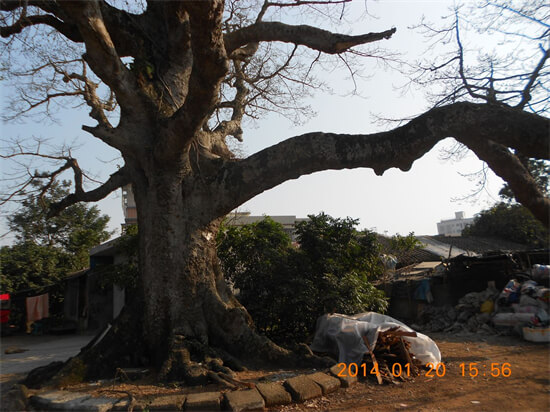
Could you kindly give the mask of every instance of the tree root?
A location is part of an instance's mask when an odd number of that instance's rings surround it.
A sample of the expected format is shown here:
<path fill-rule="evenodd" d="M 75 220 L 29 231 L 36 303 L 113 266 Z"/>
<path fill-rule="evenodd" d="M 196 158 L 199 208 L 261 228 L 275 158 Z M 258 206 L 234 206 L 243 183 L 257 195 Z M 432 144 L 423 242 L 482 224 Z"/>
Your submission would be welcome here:
<path fill-rule="evenodd" d="M 76 357 L 72 358 L 60 367 L 48 369 L 42 383 L 51 383 L 63 386 L 79 381 L 113 377 L 119 368 L 154 367 L 159 381 L 170 382 L 182 382 L 189 386 L 202 385 L 214 382 L 228 388 L 251 387 L 248 383 L 237 380 L 234 371 L 246 370 L 245 366 L 234 354 L 247 361 L 247 367 L 261 368 L 274 366 L 294 368 L 299 367 L 326 368 L 336 363 L 333 359 L 314 355 L 305 344 L 297 345 L 293 351 L 282 348 L 263 336 L 258 335 L 253 329 L 241 323 L 242 316 L 237 309 L 232 312 L 237 321 L 229 331 L 240 331 L 238 335 L 221 334 L 205 343 L 201 340 L 180 335 L 175 335 L 167 341 L 167 349 L 157 348 L 154 354 L 147 348 L 138 319 L 136 308 L 126 307 L 111 327 L 96 336 Z M 164 360 L 157 369 L 151 360 L 161 356 Z M 41 383 L 37 382 L 32 387 L 39 387 Z M 30 375 L 37 376 L 42 374 L 31 373 Z"/>

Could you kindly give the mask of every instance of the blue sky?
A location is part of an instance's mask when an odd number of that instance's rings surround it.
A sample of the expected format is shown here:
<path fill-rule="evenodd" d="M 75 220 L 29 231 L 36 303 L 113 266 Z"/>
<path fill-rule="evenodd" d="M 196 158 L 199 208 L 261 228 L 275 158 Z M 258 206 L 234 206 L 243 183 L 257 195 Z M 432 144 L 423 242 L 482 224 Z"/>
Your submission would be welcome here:
<path fill-rule="evenodd" d="M 361 228 L 376 228 L 377 232 L 391 234 L 398 233 L 435 234 L 438 220 L 454 217 L 454 211 L 465 211 L 466 218 L 472 216 L 496 200 L 503 181 L 490 173 L 486 192 L 474 202 L 452 200 L 469 195 L 477 184 L 462 175 L 481 170 L 481 163 L 472 153 L 460 162 L 440 160 L 440 149 L 453 143 L 445 140 L 416 162 L 410 171 L 389 170 L 380 178 L 369 169 L 362 169 L 320 172 L 285 183 L 252 199 L 240 208 L 253 214 L 288 215 L 304 216 L 322 211 L 334 216 L 359 218 Z M 334 90 L 333 94 L 316 93 L 308 102 L 318 115 L 298 127 L 277 114 L 268 115 L 246 129 L 241 150 L 250 154 L 290 137 L 313 131 L 322 131 L 342 133 L 366 133 L 379 131 L 395 126 L 378 124 L 375 114 L 391 118 L 403 118 L 423 111 L 428 107 L 423 90 L 414 90 L 404 95 L 393 88 L 405 82 L 405 78 L 395 70 L 382 67 L 371 60 L 365 59 L 365 70 L 372 77 L 362 80 L 358 78 L 358 88 L 362 97 L 344 95 L 354 87 L 344 70 L 319 74 Z M 18 123 L 2 123 L 2 138 L 14 137 L 27 138 L 31 136 L 51 139 L 52 144 L 76 141 L 79 147 L 75 154 L 82 167 L 93 172 L 99 180 L 104 180 L 122 164 L 117 152 L 80 129 L 82 124 L 94 125 L 84 109 L 63 108 L 56 116 L 59 122 L 26 120 Z M 397 27 L 397 33 L 383 44 L 384 48 L 402 53 L 403 60 L 410 61 L 419 56 L 426 46 L 420 34 L 408 27 L 419 22 L 423 14 L 436 22 L 441 15 L 447 14 L 448 1 L 384 1 L 380 2 L 368 2 L 369 12 L 378 17 L 358 20 L 354 23 L 351 32 L 355 33 L 385 30 L 393 26 Z M 123 220 L 120 190 L 97 204 L 111 219 L 111 229 L 118 230 Z M 364 3 L 360 1 L 352 5 L 351 15 L 364 11 Z M 8 97 L 9 85 L 3 84 L 3 104 L 9 104 Z M 6 163 L 1 162 L 2 174 L 9 173 Z M 3 219 L 10 210 L 4 208 L 1 212 Z"/>

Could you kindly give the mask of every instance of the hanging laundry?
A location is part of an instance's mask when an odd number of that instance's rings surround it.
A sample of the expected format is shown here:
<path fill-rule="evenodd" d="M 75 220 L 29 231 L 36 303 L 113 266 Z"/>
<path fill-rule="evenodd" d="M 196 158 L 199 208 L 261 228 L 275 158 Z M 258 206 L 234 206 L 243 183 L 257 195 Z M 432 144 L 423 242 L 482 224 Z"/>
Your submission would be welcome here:
<path fill-rule="evenodd" d="M 27 321 L 32 322 L 40 320 L 49 317 L 49 297 L 48 293 L 37 296 L 31 297 L 26 298 Z"/>

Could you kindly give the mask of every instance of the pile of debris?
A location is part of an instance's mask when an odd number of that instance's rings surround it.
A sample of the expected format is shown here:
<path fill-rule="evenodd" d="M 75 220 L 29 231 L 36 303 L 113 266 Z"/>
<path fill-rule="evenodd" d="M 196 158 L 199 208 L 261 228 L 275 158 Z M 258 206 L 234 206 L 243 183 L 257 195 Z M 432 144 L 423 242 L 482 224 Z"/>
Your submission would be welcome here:
<path fill-rule="evenodd" d="M 457 305 L 453 307 L 449 305 L 441 306 L 440 307 L 427 305 L 423 307 L 418 316 L 418 323 L 410 326 L 413 328 L 425 332 L 468 332 L 490 334 L 496 333 L 496 330 L 490 325 L 491 315 L 494 308 L 491 304 L 485 302 L 494 302 L 500 294 L 492 282 L 490 283 L 487 289 L 481 292 L 472 292 L 467 294 L 460 299 Z"/>
<path fill-rule="evenodd" d="M 449 332 L 453 333 L 468 332 L 480 334 L 505 334 L 510 333 L 525 334 L 524 327 L 538 328 L 539 335 L 546 333 L 543 329 L 548 328 L 550 321 L 549 313 L 550 289 L 532 280 L 526 280 L 521 282 L 516 279 L 511 279 L 500 293 L 495 287 L 493 282 L 489 282 L 488 288 L 481 292 L 471 292 L 462 297 L 456 306 L 442 306 L 438 307 L 426 305 L 419 314 L 417 324 L 411 325 L 412 328 L 426 332 Z M 546 269 L 533 268 L 540 271 Z"/>

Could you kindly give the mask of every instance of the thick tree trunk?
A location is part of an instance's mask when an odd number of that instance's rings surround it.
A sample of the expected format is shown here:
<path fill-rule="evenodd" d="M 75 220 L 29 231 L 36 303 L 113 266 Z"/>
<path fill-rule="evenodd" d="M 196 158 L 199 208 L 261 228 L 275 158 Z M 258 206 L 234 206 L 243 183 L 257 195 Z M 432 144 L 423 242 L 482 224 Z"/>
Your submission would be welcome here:
<path fill-rule="evenodd" d="M 254 332 L 251 318 L 244 307 L 236 300 L 225 282 L 216 251 L 216 236 L 221 219 L 209 213 L 207 209 L 196 206 L 216 204 L 215 198 L 206 200 L 198 195 L 186 192 L 186 188 L 195 185 L 181 184 L 172 176 L 160 176 L 146 185 L 134 184 L 137 207 L 140 244 L 140 258 L 141 288 L 144 294 L 143 337 L 153 365 L 160 368 L 161 375 L 168 379 L 185 379 L 195 382 L 202 382 L 196 375 L 208 375 L 208 371 L 189 371 L 191 366 L 206 362 L 211 358 L 220 358 L 233 367 L 238 367 L 236 362 L 230 363 L 246 354 L 246 361 L 256 363 L 283 363 L 290 364 L 298 360 L 293 354 Z"/>

